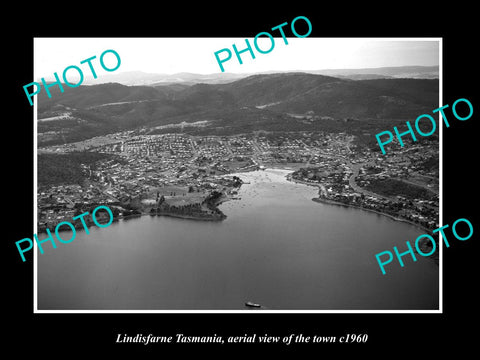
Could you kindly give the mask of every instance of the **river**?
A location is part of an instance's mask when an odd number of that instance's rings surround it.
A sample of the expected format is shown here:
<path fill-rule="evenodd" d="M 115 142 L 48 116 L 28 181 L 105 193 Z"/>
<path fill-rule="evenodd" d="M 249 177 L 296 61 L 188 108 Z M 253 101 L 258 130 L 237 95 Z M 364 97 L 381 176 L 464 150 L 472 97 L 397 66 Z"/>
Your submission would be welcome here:
<path fill-rule="evenodd" d="M 374 255 L 398 245 L 399 250 L 406 249 L 405 241 L 414 241 L 423 231 L 417 227 L 366 211 L 310 201 L 317 196 L 317 188 L 285 180 L 286 170 L 268 169 L 238 175 L 249 184 L 242 185 L 238 199 L 223 203 L 220 208 L 228 216 L 224 221 L 216 222 L 145 216 L 117 222 L 106 228 L 91 227 L 89 235 L 80 230 L 72 244 L 58 244 L 57 249 L 46 248 L 44 255 L 38 254 L 38 310 L 243 310 L 245 301 L 252 301 L 272 310 L 437 310 L 439 305 L 439 268 L 431 259 L 417 256 L 417 263 L 405 255 L 403 269 L 396 261 L 386 266 L 387 275 L 382 275 Z"/>

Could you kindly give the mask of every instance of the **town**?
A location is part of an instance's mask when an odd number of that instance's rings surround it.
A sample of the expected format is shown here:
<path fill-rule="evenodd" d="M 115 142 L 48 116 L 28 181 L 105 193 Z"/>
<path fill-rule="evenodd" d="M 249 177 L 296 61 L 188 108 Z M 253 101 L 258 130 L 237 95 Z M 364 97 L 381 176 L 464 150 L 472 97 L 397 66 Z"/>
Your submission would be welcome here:
<path fill-rule="evenodd" d="M 82 177 L 75 183 L 38 184 L 38 232 L 91 209 L 98 205 L 107 205 L 112 209 L 115 219 L 146 214 L 172 216 L 200 220 L 221 220 L 226 217 L 217 207 L 221 202 L 238 197 L 238 190 L 243 182 L 234 174 L 274 167 L 292 170 L 289 180 L 318 187 L 318 197 L 314 200 L 356 207 L 384 214 L 399 220 L 410 222 L 428 230 L 437 228 L 439 219 L 439 176 L 438 141 L 417 142 L 406 148 L 392 149 L 387 156 L 356 144 L 354 135 L 343 133 L 305 132 L 268 132 L 264 131 L 228 136 L 195 136 L 182 133 L 150 134 L 137 131 L 124 131 L 74 143 L 38 148 L 38 155 L 52 154 L 60 156 L 76 153 L 104 155 L 99 161 L 80 163 Z"/>

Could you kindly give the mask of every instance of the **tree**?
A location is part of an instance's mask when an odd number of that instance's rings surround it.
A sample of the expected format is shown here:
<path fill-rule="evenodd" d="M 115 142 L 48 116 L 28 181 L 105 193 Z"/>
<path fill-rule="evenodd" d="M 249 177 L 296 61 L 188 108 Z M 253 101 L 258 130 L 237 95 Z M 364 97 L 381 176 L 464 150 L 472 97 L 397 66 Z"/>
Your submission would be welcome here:
<path fill-rule="evenodd" d="M 160 204 L 164 203 L 165 199 L 166 198 L 162 195 L 159 200 L 158 203 L 158 205 L 162 205 Z"/>

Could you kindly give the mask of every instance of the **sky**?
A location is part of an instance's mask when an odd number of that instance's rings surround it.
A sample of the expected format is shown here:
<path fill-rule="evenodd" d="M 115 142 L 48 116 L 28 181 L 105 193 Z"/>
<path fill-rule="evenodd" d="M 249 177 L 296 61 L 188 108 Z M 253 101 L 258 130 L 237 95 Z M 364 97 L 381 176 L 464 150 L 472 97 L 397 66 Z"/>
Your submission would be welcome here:
<path fill-rule="evenodd" d="M 151 73 L 170 74 L 185 72 L 204 74 L 222 73 L 215 57 L 214 52 L 227 48 L 233 53 L 231 59 L 223 64 L 226 73 L 251 73 L 275 70 L 279 71 L 368 68 L 381 67 L 415 65 L 431 66 L 439 65 L 441 38 L 301 38 L 291 37 L 286 45 L 282 37 L 275 37 L 273 50 L 266 54 L 261 54 L 255 49 L 253 37 L 248 39 L 255 54 L 254 60 L 248 51 L 241 55 L 244 64 L 239 64 L 231 45 L 236 45 L 239 51 L 246 48 L 245 38 L 34 38 L 34 66 L 35 78 L 52 78 L 54 71 L 61 77 L 66 66 L 75 65 L 79 67 L 86 73 L 91 73 L 87 64 L 80 65 L 81 61 L 94 56 L 98 57 L 91 62 L 99 76 L 109 73 L 101 68 L 99 61 L 100 55 L 106 50 L 115 50 L 121 58 L 121 66 L 114 73 L 137 71 Z M 267 50 L 272 46 L 269 37 L 259 37 L 258 45 L 260 49 Z M 112 53 L 107 53 L 104 59 L 107 66 L 114 66 L 116 61 Z M 69 70 L 69 76 L 75 77 L 76 70 Z M 221 59 L 228 54 L 224 52 L 219 55 Z"/>

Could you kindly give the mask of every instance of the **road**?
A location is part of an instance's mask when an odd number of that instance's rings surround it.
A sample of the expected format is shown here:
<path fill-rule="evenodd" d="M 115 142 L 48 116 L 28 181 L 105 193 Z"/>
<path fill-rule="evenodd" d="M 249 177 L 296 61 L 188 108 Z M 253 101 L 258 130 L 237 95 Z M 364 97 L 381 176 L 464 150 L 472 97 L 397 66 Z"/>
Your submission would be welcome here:
<path fill-rule="evenodd" d="M 349 180 L 349 184 L 354 190 L 355 191 L 361 193 L 365 195 L 392 201 L 396 202 L 397 200 L 396 198 L 384 196 L 373 192 L 371 192 L 362 188 L 356 184 L 355 180 L 359 173 L 359 170 L 362 166 L 367 165 L 371 165 L 374 163 L 372 162 L 361 163 L 353 164 L 349 162 L 348 161 L 348 165 L 352 170 L 353 174 L 350 176 Z"/>

